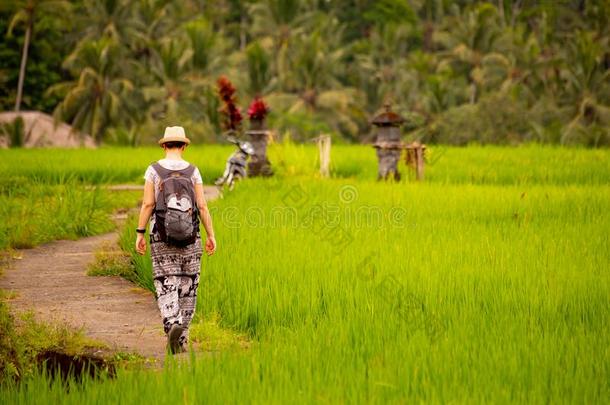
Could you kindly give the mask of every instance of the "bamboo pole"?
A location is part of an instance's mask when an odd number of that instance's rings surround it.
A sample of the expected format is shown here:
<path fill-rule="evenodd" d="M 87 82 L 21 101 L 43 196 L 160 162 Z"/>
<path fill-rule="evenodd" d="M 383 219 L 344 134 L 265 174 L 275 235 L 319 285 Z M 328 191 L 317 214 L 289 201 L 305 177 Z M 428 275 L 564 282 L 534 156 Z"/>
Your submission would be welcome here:
<path fill-rule="evenodd" d="M 330 173 L 330 163 L 331 141 L 331 137 L 327 135 L 321 135 L 315 139 L 319 149 L 320 169 L 320 173 L 322 177 L 329 177 Z"/>

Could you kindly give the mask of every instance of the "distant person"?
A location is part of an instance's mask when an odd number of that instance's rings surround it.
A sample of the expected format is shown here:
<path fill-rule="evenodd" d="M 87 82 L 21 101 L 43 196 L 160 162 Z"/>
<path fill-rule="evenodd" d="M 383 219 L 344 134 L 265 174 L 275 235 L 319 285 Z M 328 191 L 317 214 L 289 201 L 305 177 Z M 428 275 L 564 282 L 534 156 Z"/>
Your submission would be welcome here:
<path fill-rule="evenodd" d="M 166 127 L 164 136 L 159 142 L 165 152 L 165 158 L 149 166 L 145 173 L 144 195 L 137 228 L 136 251 L 143 256 L 147 248 L 145 237 L 147 223 L 150 219 L 150 238 L 154 285 L 165 332 L 167 336 L 167 348 L 172 353 L 184 352 L 187 346 L 189 326 L 195 312 L 197 292 L 200 276 L 201 259 L 203 250 L 199 226 L 199 217 L 202 221 L 207 235 L 204 249 L 209 256 L 215 253 L 216 245 L 211 218 L 204 195 L 202 178 L 198 168 L 183 159 L 183 154 L 190 141 L 186 136 L 183 127 Z"/>

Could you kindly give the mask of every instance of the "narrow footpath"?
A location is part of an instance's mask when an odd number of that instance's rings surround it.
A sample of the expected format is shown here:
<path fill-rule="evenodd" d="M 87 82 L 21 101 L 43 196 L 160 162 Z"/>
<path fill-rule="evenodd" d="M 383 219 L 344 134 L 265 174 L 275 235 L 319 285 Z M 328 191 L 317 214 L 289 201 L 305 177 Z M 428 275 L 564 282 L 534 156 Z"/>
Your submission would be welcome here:
<path fill-rule="evenodd" d="M 136 353 L 148 358 L 164 359 L 166 338 L 163 333 L 160 316 L 153 294 L 119 277 L 94 277 L 86 275 L 88 267 L 95 259 L 95 253 L 101 245 L 117 243 L 118 233 L 114 232 L 72 241 L 56 241 L 31 249 L 20 250 L 20 260 L 13 260 L 0 278 L 0 288 L 10 292 L 12 297 L 9 302 L 12 312 L 19 313 L 33 311 L 37 320 L 49 323 L 62 323 L 76 329 L 82 329 L 86 336 L 105 343 L 111 351 Z M 206 185 L 205 190 L 207 200 L 218 198 L 218 189 Z"/>

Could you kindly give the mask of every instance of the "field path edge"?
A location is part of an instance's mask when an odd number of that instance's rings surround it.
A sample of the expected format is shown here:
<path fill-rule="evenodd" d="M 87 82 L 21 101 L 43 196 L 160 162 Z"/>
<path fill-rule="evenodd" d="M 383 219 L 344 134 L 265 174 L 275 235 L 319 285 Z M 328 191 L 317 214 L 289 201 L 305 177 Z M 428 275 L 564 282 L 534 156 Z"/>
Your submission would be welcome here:
<path fill-rule="evenodd" d="M 120 277 L 94 277 L 86 275 L 88 267 L 95 259 L 95 252 L 103 245 L 118 242 L 118 232 L 113 232 L 72 241 L 68 240 L 55 241 L 32 249 L 19 250 L 19 259 L 15 259 L 0 277 L 0 288 L 10 292 L 9 304 L 12 311 L 18 313 L 33 311 L 36 319 L 49 323 L 62 323 L 76 329 L 82 329 L 86 336 L 104 343 L 114 352 L 133 352 L 148 358 L 164 359 L 165 353 L 165 339 L 158 309 L 153 294 Z M 206 197 L 210 200 L 218 196 L 211 186 L 206 186 Z"/>

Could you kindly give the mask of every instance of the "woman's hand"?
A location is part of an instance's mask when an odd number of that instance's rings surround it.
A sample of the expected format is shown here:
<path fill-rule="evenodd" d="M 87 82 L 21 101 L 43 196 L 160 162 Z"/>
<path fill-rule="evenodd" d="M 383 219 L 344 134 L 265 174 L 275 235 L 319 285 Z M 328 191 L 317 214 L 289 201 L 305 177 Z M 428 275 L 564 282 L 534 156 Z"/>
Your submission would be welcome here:
<path fill-rule="evenodd" d="M 146 253 L 147 247 L 145 236 L 144 234 L 138 233 L 137 232 L 137 236 L 135 246 L 136 251 L 141 255 L 143 255 Z"/>
<path fill-rule="evenodd" d="M 215 236 L 208 236 L 205 242 L 205 250 L 208 256 L 210 256 L 214 254 L 216 250 L 216 241 L 214 237 Z"/>

